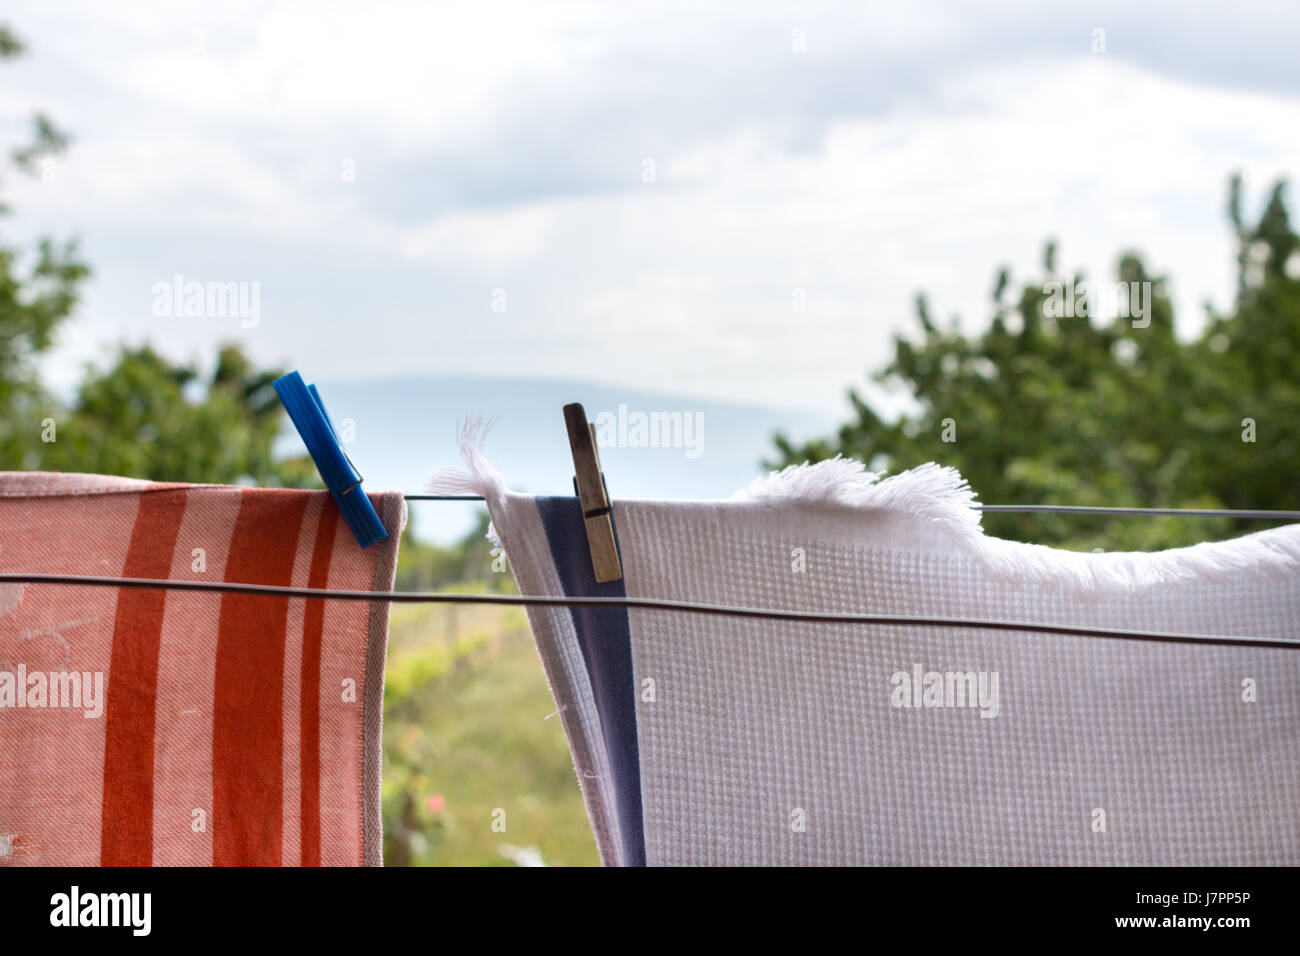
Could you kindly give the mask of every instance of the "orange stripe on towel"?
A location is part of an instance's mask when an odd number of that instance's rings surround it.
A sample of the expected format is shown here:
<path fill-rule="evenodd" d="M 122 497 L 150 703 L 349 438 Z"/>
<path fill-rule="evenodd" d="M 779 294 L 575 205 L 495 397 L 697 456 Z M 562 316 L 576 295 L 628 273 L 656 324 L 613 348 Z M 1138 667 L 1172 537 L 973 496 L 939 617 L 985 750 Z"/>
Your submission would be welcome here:
<path fill-rule="evenodd" d="M 321 866 L 320 764 L 320 688 L 321 650 L 326 601 L 318 599 L 306 601 L 301 672 L 301 860 L 302 866 Z M 340 512 L 332 501 L 327 501 L 323 510 L 315 543 L 308 587 L 322 589 L 327 587 L 330 564 Z"/>
<path fill-rule="evenodd" d="M 213 748 L 213 864 L 280 866 L 282 854 L 283 810 L 283 677 L 288 599 L 226 593 L 222 598 L 216 659 Z M 286 586 L 291 582 L 297 543 L 309 495 L 270 490 L 243 490 L 225 574 L 226 581 Z"/>
<path fill-rule="evenodd" d="M 118 595 L 107 694 L 101 832 L 101 866 L 148 866 L 152 864 L 153 826 L 155 711 L 159 653 L 166 597 L 165 591 L 124 589 Z M 186 489 L 141 493 L 122 577 L 168 578 L 176 541 L 186 505 Z"/>

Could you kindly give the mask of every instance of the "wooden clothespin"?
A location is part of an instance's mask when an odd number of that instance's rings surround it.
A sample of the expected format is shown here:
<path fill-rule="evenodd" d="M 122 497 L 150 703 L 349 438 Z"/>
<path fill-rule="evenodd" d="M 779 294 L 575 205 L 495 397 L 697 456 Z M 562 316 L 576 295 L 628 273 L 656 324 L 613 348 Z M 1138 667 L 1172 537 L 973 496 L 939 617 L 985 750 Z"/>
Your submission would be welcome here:
<path fill-rule="evenodd" d="M 618 580 L 623 576 L 613 528 L 610 502 L 601 467 L 594 426 L 589 425 L 583 406 L 578 402 L 563 407 L 575 470 L 575 487 L 582 510 L 596 581 L 602 583 Z"/>

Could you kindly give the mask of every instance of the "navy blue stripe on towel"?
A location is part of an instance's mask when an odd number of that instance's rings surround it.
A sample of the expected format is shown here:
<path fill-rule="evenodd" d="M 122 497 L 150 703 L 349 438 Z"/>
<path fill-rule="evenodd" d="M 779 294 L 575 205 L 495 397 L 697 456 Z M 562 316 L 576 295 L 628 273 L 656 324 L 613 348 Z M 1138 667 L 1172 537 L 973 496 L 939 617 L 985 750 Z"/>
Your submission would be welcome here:
<path fill-rule="evenodd" d="M 592 689 L 615 785 L 616 810 L 622 836 L 622 856 L 629 866 L 645 866 L 645 857 L 636 720 L 636 689 L 632 664 L 630 628 L 627 608 L 591 608 L 573 607 L 569 609 Z M 535 500 L 565 596 L 626 597 L 624 581 L 596 583 L 579 500 L 574 497 L 540 497 Z"/>

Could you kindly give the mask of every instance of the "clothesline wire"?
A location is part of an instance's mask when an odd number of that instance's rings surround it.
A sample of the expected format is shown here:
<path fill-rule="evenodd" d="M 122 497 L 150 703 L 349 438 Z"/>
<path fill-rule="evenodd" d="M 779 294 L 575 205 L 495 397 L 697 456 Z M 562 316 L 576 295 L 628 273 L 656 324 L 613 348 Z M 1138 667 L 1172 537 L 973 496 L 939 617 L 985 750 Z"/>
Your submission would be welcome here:
<path fill-rule="evenodd" d="M 973 510 L 992 513 L 1051 513 L 1197 517 L 1229 517 L 1246 519 L 1281 520 L 1300 520 L 1300 511 L 1287 510 L 1230 509 L 1161 508 L 1017 504 L 1005 505 L 974 505 Z M 483 496 L 469 495 L 405 494 L 406 501 L 484 501 Z"/>
<path fill-rule="evenodd" d="M 772 608 L 757 608 L 651 598 L 550 596 L 354 590 L 263 585 L 228 582 L 209 582 L 98 576 L 0 573 L 0 584 L 9 583 L 127 588 L 351 601 L 387 601 L 393 603 L 428 603 L 643 610 L 656 610 L 807 623 L 878 625 L 933 628 L 951 627 L 1177 643 L 1220 644 L 1249 647 L 1300 647 L 1300 638 L 1253 637 L 1162 632 L 1033 622 L 907 615 L 801 611 Z"/>

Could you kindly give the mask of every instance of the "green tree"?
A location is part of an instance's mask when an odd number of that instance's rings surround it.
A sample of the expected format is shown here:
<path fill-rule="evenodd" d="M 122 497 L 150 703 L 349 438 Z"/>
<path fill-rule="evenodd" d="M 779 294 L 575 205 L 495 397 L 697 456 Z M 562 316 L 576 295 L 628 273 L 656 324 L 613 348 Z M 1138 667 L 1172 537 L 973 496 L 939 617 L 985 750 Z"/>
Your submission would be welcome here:
<path fill-rule="evenodd" d="M 250 482 L 261 485 L 320 486 L 313 464 L 304 456 L 282 461 L 273 457 L 273 445 L 285 416 L 271 383 L 283 372 L 257 369 L 236 345 L 220 348 L 213 372 L 205 377 L 192 365 L 175 365 L 149 347 L 121 348 L 111 368 L 90 368 L 65 419 L 57 424 L 57 441 L 45 445 L 40 467 L 60 471 L 85 470 L 157 480 L 203 483 Z"/>
<path fill-rule="evenodd" d="M 56 328 L 72 313 L 89 270 L 78 256 L 75 243 L 42 238 L 30 253 L 0 239 L 0 462 L 6 467 L 33 467 L 43 420 L 52 404 L 38 381 L 34 360 L 51 347 Z M 68 139 L 46 115 L 34 115 L 31 141 L 12 150 L 10 157 L 18 172 L 36 174 L 42 160 L 51 158 L 67 149 Z M 6 27 L 0 24 L 0 62 L 23 54 L 23 43 Z M 0 202 L 0 215 L 9 215 L 10 209 Z"/>
<path fill-rule="evenodd" d="M 917 298 L 918 337 L 896 336 L 892 361 L 874 375 L 876 381 L 905 389 L 914 410 L 888 421 L 854 390 L 848 393 L 853 415 L 835 434 L 798 445 L 778 434 L 776 466 L 843 455 L 860 459 L 874 469 L 901 470 L 931 460 L 957 467 L 985 502 L 1173 507 L 1300 508 L 1300 447 L 1294 437 L 1300 411 L 1300 291 L 1296 235 L 1288 220 L 1283 183 L 1276 186 L 1256 225 L 1246 226 L 1241 215 L 1241 181 L 1234 177 L 1230 207 L 1240 249 L 1238 293 L 1231 314 L 1214 314 L 1190 342 L 1174 335 L 1174 315 L 1163 277 L 1150 275 L 1135 252 L 1120 257 L 1116 278 L 1127 283 L 1151 282 L 1150 324 L 1143 328 L 1124 316 L 1108 321 L 1054 316 L 1051 283 L 1080 283 L 1085 276 L 1058 274 L 1055 243 L 1046 244 L 1041 279 L 1026 282 L 1009 301 L 1010 272 L 1001 269 L 994 284 L 991 320 L 985 330 L 972 336 L 934 322 L 924 296 Z M 984 526 L 995 535 L 1089 549 L 1154 549 L 1236 534 L 1252 526 L 1240 521 L 985 514 Z M 1247 418 L 1255 423 L 1254 442 L 1243 441 Z"/>
<path fill-rule="evenodd" d="M 120 348 L 109 368 L 90 367 L 71 407 L 63 408 L 39 383 L 35 360 L 53 346 L 56 331 L 71 316 L 90 270 L 79 258 L 75 243 L 42 239 L 32 256 L 0 242 L 0 467 L 108 473 L 156 480 L 221 483 L 246 481 L 294 486 L 320 486 L 315 470 L 306 455 L 285 460 L 273 457 L 273 445 L 286 418 L 271 384 L 282 372 L 258 369 L 236 345 L 221 347 L 210 375 L 205 376 L 192 364 L 173 364 L 150 347 Z M 45 114 L 35 114 L 31 141 L 11 151 L 13 166 L 22 173 L 37 174 L 43 162 L 66 150 L 70 139 Z M 23 54 L 23 43 L 6 27 L 0 25 L 0 61 Z"/>

